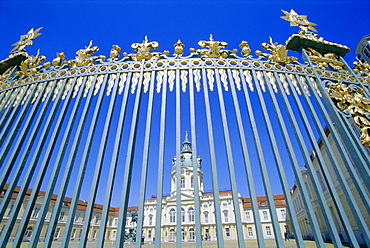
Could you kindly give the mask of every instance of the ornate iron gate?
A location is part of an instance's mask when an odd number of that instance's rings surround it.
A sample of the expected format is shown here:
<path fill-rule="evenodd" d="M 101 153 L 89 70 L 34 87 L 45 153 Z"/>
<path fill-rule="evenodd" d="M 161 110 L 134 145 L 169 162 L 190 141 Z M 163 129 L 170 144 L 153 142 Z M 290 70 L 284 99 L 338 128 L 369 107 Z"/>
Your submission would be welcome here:
<path fill-rule="evenodd" d="M 38 30 L 32 30 L 19 42 L 14 52 L 6 59 L 0 62 L 1 83 L 0 98 L 0 173 L 1 202 L 0 208 L 1 248 L 10 242 L 17 248 L 26 240 L 32 248 L 41 244 L 50 248 L 56 241 L 66 248 L 72 240 L 79 240 L 79 247 L 85 247 L 89 240 L 94 239 L 93 245 L 101 248 L 108 239 L 114 240 L 115 247 L 122 247 L 125 243 L 130 206 L 136 204 L 136 246 L 140 247 L 149 225 L 153 228 L 154 246 L 159 248 L 169 234 L 162 230 L 168 216 L 162 210 L 164 200 L 156 200 L 154 223 L 145 223 L 148 194 L 156 193 L 155 199 L 166 199 L 166 184 L 164 180 L 170 173 L 168 157 L 176 154 L 174 168 L 176 190 L 182 188 L 181 144 L 184 132 L 189 129 L 192 146 L 192 159 L 203 155 L 203 170 L 208 172 L 208 182 L 212 195 L 215 237 L 218 247 L 228 246 L 224 241 L 234 236 L 239 247 L 246 247 L 245 241 L 252 230 L 259 247 L 265 247 L 266 231 L 271 231 L 277 247 L 284 247 L 284 232 L 273 195 L 284 194 L 284 204 L 287 214 L 284 222 L 298 247 L 305 247 L 304 238 L 314 238 L 317 247 L 324 247 L 324 241 L 329 240 L 338 248 L 345 241 L 358 248 L 361 243 L 370 246 L 369 156 L 370 100 L 368 64 L 358 62 L 354 71 L 342 57 L 349 51 L 347 47 L 326 41 L 308 30 L 314 30 L 312 22 L 293 18 L 301 17 L 291 10 L 284 18 L 301 27 L 300 33 L 290 36 L 286 45 L 262 43 L 262 48 L 269 52 L 256 51 L 257 58 L 252 57 L 247 41 L 240 44 L 241 55 L 236 55 L 236 50 L 226 50 L 227 43 L 213 40 L 199 42 L 200 49 L 190 49 L 190 56 L 184 56 L 184 45 L 179 40 L 174 46 L 174 55 L 149 51 L 158 47 L 158 43 L 145 41 L 131 45 L 137 53 L 125 55 L 119 60 L 120 48 L 114 44 L 108 61 L 104 56 L 90 56 L 99 50 L 91 45 L 78 51 L 76 59 L 66 61 L 62 52 L 50 63 L 39 64 L 46 60 L 41 56 L 29 56 L 24 49 L 26 42 L 38 36 Z M 189 230 L 196 246 L 201 247 L 206 224 L 203 209 L 205 191 L 200 187 L 199 160 L 193 159 L 193 201 L 194 219 Z M 175 194 L 176 216 L 171 235 L 176 235 L 176 247 L 181 247 L 184 234 L 183 199 Z M 226 221 L 222 203 L 222 187 L 230 187 L 230 203 L 233 208 L 232 223 Z M 245 219 L 247 204 L 240 194 L 248 197 L 253 218 L 252 224 Z M 263 229 L 265 221 L 260 215 L 262 205 L 269 213 L 269 228 Z M 287 55 L 288 49 L 298 51 L 305 63 L 299 63 L 297 58 Z M 264 205 L 257 199 L 261 192 L 267 201 Z"/>

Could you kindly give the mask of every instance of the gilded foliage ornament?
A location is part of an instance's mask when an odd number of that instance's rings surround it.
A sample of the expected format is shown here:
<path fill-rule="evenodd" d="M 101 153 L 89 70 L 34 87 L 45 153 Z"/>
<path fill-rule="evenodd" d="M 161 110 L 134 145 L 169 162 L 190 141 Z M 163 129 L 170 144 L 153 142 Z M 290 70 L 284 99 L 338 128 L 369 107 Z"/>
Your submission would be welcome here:
<path fill-rule="evenodd" d="M 348 86 L 339 81 L 338 83 L 332 83 L 328 85 L 327 89 L 330 94 L 333 101 L 337 107 L 340 111 L 350 113 L 360 130 L 361 134 L 360 138 L 361 142 L 364 146 L 370 147 L 370 99 L 364 97 L 363 93 L 363 89 L 355 85 L 350 85 Z"/>

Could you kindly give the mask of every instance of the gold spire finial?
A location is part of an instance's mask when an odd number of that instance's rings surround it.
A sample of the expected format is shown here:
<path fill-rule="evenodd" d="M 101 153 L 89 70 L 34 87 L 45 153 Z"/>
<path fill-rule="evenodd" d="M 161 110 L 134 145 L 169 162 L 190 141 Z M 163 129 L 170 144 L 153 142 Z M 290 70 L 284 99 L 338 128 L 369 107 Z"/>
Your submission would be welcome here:
<path fill-rule="evenodd" d="M 319 32 L 312 26 L 317 26 L 317 24 L 312 23 L 307 20 L 307 16 L 305 15 L 298 15 L 293 9 L 289 12 L 282 10 L 282 11 L 286 16 L 279 17 L 290 22 L 290 26 L 299 26 L 302 30 L 306 31 L 311 30 L 315 32 Z"/>
<path fill-rule="evenodd" d="M 29 45 L 32 45 L 32 40 L 41 35 L 42 34 L 37 32 L 43 28 L 41 27 L 35 30 L 33 28 L 29 30 L 27 34 L 23 35 L 20 36 L 20 40 L 12 45 L 14 48 L 9 52 L 12 53 L 17 50 L 19 51 L 24 50 L 25 47 Z"/>

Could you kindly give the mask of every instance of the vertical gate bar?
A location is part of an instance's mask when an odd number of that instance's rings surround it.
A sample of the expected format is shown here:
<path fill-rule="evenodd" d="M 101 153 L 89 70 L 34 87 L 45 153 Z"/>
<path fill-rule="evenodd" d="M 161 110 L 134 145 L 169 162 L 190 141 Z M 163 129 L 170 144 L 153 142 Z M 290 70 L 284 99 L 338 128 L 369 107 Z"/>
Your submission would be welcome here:
<path fill-rule="evenodd" d="M 269 135 L 270 142 L 276 165 L 284 195 L 287 207 L 292 224 L 295 235 L 295 240 L 297 247 L 304 247 L 303 239 L 301 233 L 299 226 L 298 221 L 294 213 L 295 212 L 293 202 L 291 197 L 290 190 L 283 164 L 277 142 L 272 125 L 271 119 L 267 113 L 263 112 L 264 121 Z M 270 89 L 268 94 L 274 94 Z M 264 75 L 264 76 L 266 80 L 266 75 Z M 281 94 L 285 94 L 283 91 Z M 276 99 L 272 99 L 273 102 Z M 282 237 L 281 235 L 277 237 Z"/>
<path fill-rule="evenodd" d="M 46 140 L 46 137 L 49 132 L 51 124 L 54 118 L 56 110 L 59 104 L 59 100 L 58 103 L 53 106 L 50 113 L 54 113 L 48 116 L 46 123 L 42 131 L 39 142 L 38 142 L 36 151 L 32 158 L 30 165 L 27 170 L 26 174 L 19 192 L 14 205 L 11 215 L 8 220 L 0 241 L 0 247 L 4 247 L 8 240 L 11 234 L 13 228 L 15 224 L 17 216 L 22 206 L 24 197 L 25 197 L 27 191 L 39 158 L 43 146 Z M 47 101 L 42 110 L 39 114 L 39 120 L 43 119 L 46 113 L 46 110 L 50 102 L 51 94 L 49 94 Z M 12 186 L 8 188 L 9 198 L 11 197 L 13 191 L 16 186 L 16 181 L 12 179 Z M 39 105 L 42 98 L 42 94 L 39 94 L 37 100 L 36 105 Z M 46 88 L 46 82 L 41 91 L 42 93 Z M 9 201 L 10 199 L 7 199 L 3 202 Z M 21 175 L 15 175 L 16 178 Z M 3 217 L 3 212 L 1 217 Z M 0 207 L 3 208 L 3 206 Z"/>
<path fill-rule="evenodd" d="M 181 189 L 181 157 L 180 159 L 181 148 L 180 146 L 181 142 L 180 138 L 181 134 L 181 103 L 180 99 L 181 96 L 179 70 L 177 64 L 176 77 L 175 87 L 176 101 L 176 130 L 175 134 L 176 136 L 176 209 L 176 248 L 182 248 L 182 225 L 181 227 L 182 221 L 182 215 L 181 196 L 182 198 Z"/>
<path fill-rule="evenodd" d="M 0 120 L 0 129 L 3 130 L 0 135 L 0 137 L 2 137 L 8 133 L 5 130 L 10 128 L 13 122 L 9 120 L 12 120 L 10 119 L 15 118 L 20 110 L 22 101 L 19 101 L 15 107 L 13 107 L 14 101 L 16 100 L 17 96 L 16 96 L 12 99 L 10 99 L 10 105 L 9 103 L 5 104 L 7 105 L 6 111 L 5 108 L 3 106 L 1 110 L 0 111 L 3 112 L 5 109 L 5 112 L 2 116 Z M 18 88 L 14 90 L 9 95 L 9 99 L 14 93 L 14 91 L 21 91 L 20 88 Z M 23 93 L 21 98 L 22 98 L 26 95 L 27 91 L 26 88 Z M 5 124 L 5 123 L 9 123 L 6 126 Z M 4 128 L 4 124 L 6 127 L 7 128 Z M 9 116 L 13 116 L 11 117 L 9 119 Z M 3 143 L 1 142 L 0 142 L 1 145 Z M 17 93 L 17 95 L 19 94 L 21 93 Z"/>
<path fill-rule="evenodd" d="M 0 142 L 1 145 L 3 145 L 0 154 L 0 166 L 1 168 L 3 164 L 6 156 L 17 134 L 17 130 L 19 130 L 22 123 L 31 105 L 30 103 L 32 100 L 33 95 L 37 92 L 37 86 L 35 85 L 32 90 L 31 94 L 29 95 L 24 107 L 19 115 L 15 123 L 13 123 L 13 126 L 10 131 L 10 136 L 6 139 L 5 143 L 3 143 L 5 139 L 5 135 L 0 135 L 3 139 Z M 29 130 L 32 121 L 36 114 L 39 107 L 41 101 L 36 101 L 36 102 L 33 107 L 27 118 L 25 123 L 27 123 L 26 127 L 23 127 L 22 130 L 23 132 L 21 137 L 27 133 L 25 130 Z M 43 86 L 42 93 L 46 88 L 46 84 L 44 84 Z M 21 145 L 22 143 L 17 142 Z M 22 141 L 23 141 L 25 137 L 24 137 Z M 0 185 L 2 188 L 3 186 Z M 18 145 L 17 148 L 18 150 Z"/>
<path fill-rule="evenodd" d="M 216 225 L 217 244 L 218 248 L 223 248 L 224 244 L 222 224 L 221 216 L 220 201 L 218 181 L 216 161 L 214 142 L 212 123 L 211 111 L 206 76 L 206 72 L 204 67 L 202 67 L 202 71 L 204 96 L 206 116 L 207 124 L 208 140 L 210 155 L 210 162 L 212 181 L 212 188 L 213 192 L 214 202 L 215 213 L 214 213 Z"/>
<path fill-rule="evenodd" d="M 2 115 L 0 122 L 1 123 L 0 127 L 2 128 L 2 122 L 3 122 L 5 117 L 3 117 L 7 115 L 8 114 L 3 114 L 4 110 L 5 111 L 5 107 L 4 107 L 9 100 L 12 94 L 13 90 L 8 90 L 10 89 L 3 91 L 1 94 L 1 96 L 0 103 L 4 102 L 4 105 L 2 106 L 0 105 L 1 106 L 0 113 L 1 117 Z M 9 110 L 10 109 L 6 110 L 6 112 L 11 111 Z M 29 88 L 27 87 L 26 87 L 27 89 Z M 27 93 L 27 90 L 26 91 Z"/>
<path fill-rule="evenodd" d="M 113 151 L 109 173 L 106 189 L 106 192 L 103 207 L 101 224 L 100 226 L 97 247 L 102 247 L 103 245 L 105 232 L 108 219 L 109 211 L 112 195 L 116 170 L 118 162 L 119 150 L 120 150 L 123 128 L 126 113 L 128 96 L 129 92 L 129 87 L 126 83 L 126 85 L 121 105 L 121 109 L 117 128 L 115 137 L 115 141 Z"/>
<path fill-rule="evenodd" d="M 320 110 L 321 115 L 325 120 L 325 122 L 339 151 L 339 153 L 354 184 L 360 197 L 361 198 L 366 209 L 370 216 L 370 199 L 363 185 L 359 176 L 355 170 L 355 168 L 352 164 L 351 160 L 340 138 L 336 128 L 334 126 L 330 117 L 327 113 L 325 108 L 323 104 L 311 83 L 309 79 L 306 77 L 307 81 L 312 93 L 316 103 Z"/>
<path fill-rule="evenodd" d="M 37 175 L 35 179 L 35 182 L 32 188 L 32 192 L 27 204 L 23 213 L 21 222 L 15 237 L 15 241 L 13 243 L 13 247 L 17 247 L 21 244 L 24 233 L 28 225 L 32 212 L 35 203 L 38 197 L 39 192 L 47 169 L 49 164 L 52 153 L 55 147 L 56 142 L 62 126 L 63 121 L 69 106 L 73 93 L 73 89 L 76 84 L 76 78 L 75 78 L 71 88 L 64 102 L 53 130 L 52 134 L 50 138 L 42 161 Z M 55 103 L 49 114 L 52 118 L 50 122 L 46 124 L 44 128 L 50 129 L 55 116 L 58 110 L 58 108 L 61 102 L 59 97 L 59 102 Z M 46 141 L 44 140 L 42 145 L 38 146 L 39 150 L 42 150 Z M 52 91 L 52 89 L 49 94 L 48 101 L 51 102 Z M 45 133 L 45 136 L 41 136 L 43 140 L 46 139 L 48 133 Z M 35 161 L 35 164 L 31 163 L 31 166 L 37 166 L 37 161 Z M 42 152 L 38 150 L 36 153 Z M 31 178 L 27 179 L 31 181 Z M 39 96 L 42 97 L 42 95 Z"/>
<path fill-rule="evenodd" d="M 166 110 L 167 88 L 167 70 L 164 70 L 162 90 L 161 112 L 160 125 L 159 149 L 158 160 L 158 164 L 157 187 L 157 195 L 156 214 L 155 237 L 157 241 L 155 242 L 154 247 L 159 248 L 161 247 L 162 234 L 161 236 L 162 216 L 162 206 L 163 188 L 164 156 L 164 152 L 165 148 L 164 144 L 166 121 Z"/>
<path fill-rule="evenodd" d="M 100 179 L 101 172 L 104 158 L 108 136 L 111 124 L 113 112 L 115 107 L 116 96 L 117 96 L 118 83 L 114 83 L 114 85 L 107 113 L 105 119 L 104 127 L 100 141 L 98 156 L 97 156 L 93 178 L 91 184 L 87 207 L 85 211 L 85 218 L 86 220 L 83 226 L 79 244 L 79 247 L 82 248 L 86 246 L 88 235 L 89 230 L 91 223 L 91 219 L 93 215 L 93 209 L 95 204 L 96 196 Z M 115 82 L 120 78 L 116 77 Z M 105 91 L 105 87 L 101 91 Z"/>
<path fill-rule="evenodd" d="M 149 87 L 149 95 L 147 111 L 146 125 L 144 143 L 143 149 L 142 166 L 142 170 L 140 182 L 139 204 L 138 207 L 138 217 L 136 231 L 136 235 L 137 235 L 135 247 L 140 248 L 141 247 L 142 233 L 144 214 L 144 206 L 147 180 L 148 162 L 148 157 L 150 146 L 150 141 L 151 125 L 153 108 L 154 88 L 154 79 L 155 71 L 151 71 L 151 81 Z"/>
<path fill-rule="evenodd" d="M 2 173 L 0 179 L 0 190 L 1 192 L 4 188 L 5 184 L 8 179 L 10 173 L 14 166 L 15 162 L 22 147 L 22 145 L 27 136 L 30 126 L 31 128 L 32 121 L 36 114 L 38 108 L 36 105 L 35 108 L 31 110 L 31 112 L 29 116 L 26 121 L 27 125 L 23 128 L 18 138 L 10 156 Z M 2 150 L 0 157 L 0 166 L 2 165 L 5 159 L 6 155 Z M 39 128 L 39 126 L 41 122 L 41 119 L 36 125 L 38 128 L 33 129 L 32 132 L 33 135 L 36 135 Z M 27 144 L 26 147 L 29 147 L 26 149 L 31 149 L 32 143 L 30 144 L 29 142 L 33 142 L 34 138 L 30 138 Z M 3 215 L 1 209 L 0 211 L 0 219 L 1 221 Z M 22 157 L 21 162 L 25 159 Z M 20 163 L 17 168 L 20 168 Z M 31 134 L 30 137 L 34 137 Z M 16 181 L 19 179 L 15 179 Z M 31 98 L 30 96 L 29 101 Z M 23 115 L 23 113 L 20 114 Z M 35 86 L 34 89 L 35 91 Z"/>
<path fill-rule="evenodd" d="M 348 121 L 344 119 L 339 115 L 338 110 L 334 105 L 327 92 L 324 87 L 324 81 L 322 81 L 315 68 L 309 58 L 305 50 L 301 48 L 300 52 L 303 58 L 309 65 L 313 69 L 315 77 L 317 78 L 319 82 L 317 85 L 320 92 L 323 97 L 323 100 L 328 110 L 331 114 L 331 120 L 336 124 L 335 128 L 336 127 L 344 143 L 349 145 L 346 146 L 353 161 L 360 173 L 364 178 L 365 181 L 370 181 L 370 173 L 369 171 L 370 157 L 364 149 L 358 138 L 354 138 L 356 137 L 353 130 L 348 123 Z M 370 191 L 370 184 L 366 184 L 366 185 Z"/>
<path fill-rule="evenodd" d="M 284 243 L 283 243 L 277 215 L 276 210 L 275 204 L 272 192 L 271 185 L 269 181 L 269 176 L 267 170 L 266 162 L 264 157 L 262 145 L 257 128 L 253 134 L 255 141 L 257 153 L 260 164 L 260 169 L 268 203 L 268 205 L 272 221 L 273 229 L 275 237 L 275 242 L 278 247 L 284 247 Z M 261 108 L 263 114 L 265 119 L 266 119 L 265 115 L 268 116 L 268 111 L 261 91 L 260 86 L 257 80 L 256 71 L 252 69 L 252 74 L 254 79 L 257 93 Z M 270 124 L 265 121 L 266 125 Z M 271 142 L 271 138 L 269 135 L 270 140 Z"/>
<path fill-rule="evenodd" d="M 59 173 L 62 162 L 66 149 L 71 132 L 76 118 L 77 112 L 79 108 L 82 94 L 82 90 L 80 90 L 77 99 L 70 116 L 63 138 L 61 144 L 61 148 L 58 153 L 53 169 L 44 197 L 39 214 L 37 220 L 36 224 L 33 230 L 31 239 L 29 243 L 31 247 L 36 247 L 38 242 L 41 231 L 43 227 L 46 215 L 48 211 L 51 199 L 55 186 Z"/>
<path fill-rule="evenodd" d="M 340 247 L 341 243 L 334 222 L 326 202 L 325 197 L 322 191 L 319 187 L 320 184 L 316 174 L 315 173 L 314 167 L 310 158 L 308 154 L 306 145 L 294 114 L 289 102 L 285 94 L 281 94 L 283 101 L 296 136 L 298 143 L 309 173 L 313 181 L 314 189 L 319 199 L 319 203 L 321 208 L 328 228 L 334 244 Z M 268 83 L 269 90 L 271 90 L 271 87 Z M 280 88 L 280 83 L 279 86 Z"/>
<path fill-rule="evenodd" d="M 308 215 L 309 221 L 310 221 L 317 246 L 321 248 L 325 247 L 320 231 L 319 227 L 313 208 L 309 199 L 309 195 L 306 187 L 305 186 L 304 181 L 295 153 L 292 143 L 290 138 L 279 106 L 277 100 L 275 96 L 272 92 L 270 87 L 269 89 L 270 95 L 275 112 L 284 140 L 293 169 L 297 183 L 303 197 L 302 198 Z M 282 98 L 286 97 L 283 89 L 280 84 L 277 84 L 278 89 L 282 96 Z"/>
<path fill-rule="evenodd" d="M 196 130 L 195 117 L 196 119 L 195 110 L 195 104 L 193 78 L 192 68 L 189 68 L 189 94 L 190 114 L 191 136 L 192 143 L 193 169 L 194 177 L 193 175 L 194 185 L 194 192 L 195 190 L 194 197 L 195 219 L 196 244 L 196 248 L 202 248 L 201 224 L 200 201 L 199 191 L 199 187 L 200 183 L 198 179 L 199 174 L 198 171 L 198 163 L 196 135 Z"/>
<path fill-rule="evenodd" d="M 96 79 L 96 75 L 95 75 L 87 99 L 85 103 L 76 132 L 77 135 L 75 136 L 70 152 L 68 160 L 66 165 L 64 174 L 62 179 L 61 184 L 57 197 L 51 217 L 50 217 L 48 229 L 47 229 L 44 241 L 44 247 L 50 247 L 53 240 L 54 231 L 56 227 L 57 221 L 64 199 L 65 193 L 69 184 L 69 180 L 78 148 L 79 143 L 83 132 L 82 131 L 85 124 L 88 111 L 91 105 L 91 100 L 93 95 Z M 68 233 L 68 229 L 65 229 L 64 236 Z M 66 226 L 69 226 L 67 220 Z"/>
<path fill-rule="evenodd" d="M 10 99 L 9 100 L 6 104 L 7 105 L 7 109 L 0 123 L 1 130 L 2 130 L 0 134 L 0 144 L 3 144 L 3 142 L 9 132 L 10 127 L 11 128 L 14 121 L 17 116 L 17 115 L 21 108 L 21 102 L 20 100 L 15 108 L 12 107 L 16 99 L 17 91 L 18 90 L 13 90 L 11 94 L 9 94 Z M 25 91 L 24 94 L 25 95 L 27 91 Z M 5 108 L 5 104 L 4 102 L 4 106 Z"/>
<path fill-rule="evenodd" d="M 35 128 L 33 128 L 30 137 L 22 154 L 20 162 L 17 167 L 14 173 L 13 178 L 11 182 L 6 191 L 6 193 L 0 205 L 0 222 L 3 218 L 6 210 L 6 207 L 10 200 L 17 183 L 20 177 L 29 154 L 29 152 L 39 130 L 42 121 L 46 115 L 46 111 L 48 107 L 48 104 L 44 104 L 39 114 L 35 123 Z M 23 142 L 26 137 L 29 130 L 36 115 L 38 107 L 40 106 L 41 96 L 34 105 L 35 105 L 31 111 L 26 121 L 27 125 L 23 129 L 21 135 L 18 139 L 17 144 L 17 149 L 13 150 L 11 159 L 8 160 L 6 167 L 3 172 L 0 179 L 0 187 L 1 191 L 3 190 L 11 170 L 15 163 L 16 159 L 16 154 L 18 154 L 21 148 L 21 142 Z M 31 101 L 32 95 L 30 95 L 28 100 Z M 27 103 L 28 106 L 32 104 Z"/>
<path fill-rule="evenodd" d="M 239 135 L 242 146 L 243 155 L 246 172 L 246 175 L 249 192 L 254 220 L 255 230 L 256 228 L 257 243 L 259 248 L 265 248 L 264 237 L 259 212 L 257 198 L 254 183 L 254 179 L 249 156 L 245 135 L 240 113 L 240 108 L 237 108 L 237 118 Z M 248 119 L 253 131 L 253 133 L 257 132 L 257 127 L 251 102 L 245 80 L 245 78 L 241 76 L 242 80 L 242 85 L 244 96 L 249 118 Z M 241 68 L 240 70 L 240 75 L 243 75 Z M 234 104 L 238 104 L 238 102 L 234 100 Z"/>
<path fill-rule="evenodd" d="M 319 167 L 322 172 L 335 206 L 338 212 L 339 217 L 343 224 L 345 230 L 354 248 L 355 247 L 359 247 L 347 217 L 338 195 L 333 181 L 328 170 L 328 167 L 322 155 L 316 139 L 314 133 L 313 135 L 313 130 L 305 114 L 303 107 L 298 99 L 296 91 L 292 89 L 292 94 L 296 104 L 300 116 L 307 134 L 316 152 L 316 155 L 318 159 Z M 320 135 L 323 135 L 321 140 L 323 143 L 326 136 L 323 132 L 322 128 L 318 127 Z M 292 88 L 292 84 L 289 77 L 288 80 Z M 330 160 L 332 160 L 330 154 L 328 154 Z M 305 93 L 303 90 L 302 94 L 305 95 Z M 341 241 L 339 240 L 339 241 L 341 245 Z M 330 212 L 327 213 L 330 214 Z"/>
<path fill-rule="evenodd" d="M 343 191 L 348 203 L 352 203 L 349 206 L 354 216 L 357 216 L 356 221 L 361 231 L 368 246 L 370 246 L 370 242 L 369 238 L 370 236 L 368 228 L 361 213 L 354 197 L 341 170 L 340 171 L 338 160 L 333 156 L 334 152 L 323 129 L 320 124 L 320 121 L 313 107 L 306 94 L 303 90 L 301 84 L 298 85 L 301 91 L 306 104 L 314 121 L 314 123 L 319 133 L 324 146 L 327 151 L 328 158 Z M 332 185 L 333 189 L 335 195 L 334 200 L 338 200 L 341 205 L 342 210 L 337 212 L 341 220 L 344 216 L 346 218 L 342 221 L 344 224 L 346 231 L 351 233 L 350 240 L 357 243 L 356 237 L 354 235 L 346 213 L 345 213 L 338 194 L 334 185 Z M 299 100 L 295 91 L 293 91 L 293 95 L 296 102 L 300 109 L 303 107 Z M 321 153 L 317 155 L 323 159 Z M 351 228 L 350 231 L 346 229 Z M 327 175 L 330 176 L 330 174 Z"/>
<path fill-rule="evenodd" d="M 232 199 L 234 207 L 234 216 L 236 225 L 236 229 L 238 241 L 238 247 L 240 248 L 245 247 L 243 230 L 241 220 L 241 213 L 240 209 L 238 191 L 236 182 L 235 169 L 233 158 L 232 150 L 229 132 L 229 129 L 227 121 L 225 105 L 222 89 L 220 81 L 220 77 L 218 69 L 216 69 L 216 79 L 219 107 L 220 107 L 222 123 L 223 130 L 226 149 L 227 160 L 229 172 L 229 179 L 231 183 Z M 227 69 L 228 72 L 230 85 L 232 84 L 230 72 L 230 69 Z"/>
<path fill-rule="evenodd" d="M 65 226 L 64 233 L 62 240 L 61 247 L 68 247 L 69 241 L 69 236 L 65 236 L 70 233 L 71 229 L 73 226 L 73 222 L 78 203 L 86 168 L 87 162 L 89 156 L 93 138 L 95 134 L 95 131 L 97 123 L 98 116 L 100 112 L 103 98 L 106 86 L 108 75 L 104 75 L 104 78 L 102 83 L 97 101 L 95 107 L 90 126 L 84 149 L 82 156 L 78 173 L 76 180 L 76 185 L 75 185 L 69 212 L 67 222 Z M 51 232 L 54 232 L 54 230 L 48 230 L 48 238 L 52 240 Z M 91 219 L 85 219 L 85 222 L 89 222 Z M 95 91 L 92 87 L 90 91 Z M 58 218 L 55 215 L 54 218 Z"/>
<path fill-rule="evenodd" d="M 134 152 L 137 132 L 138 121 L 138 117 L 140 108 L 142 92 L 142 79 L 144 63 L 144 60 L 142 60 L 139 83 L 136 92 L 135 102 L 133 112 L 129 137 L 129 139 L 126 156 L 124 175 L 122 189 L 121 199 L 119 211 L 118 224 L 117 232 L 118 234 L 118 240 L 116 240 L 115 247 L 120 248 L 124 246 L 124 240 L 125 228 L 127 212 L 129 196 L 131 184 L 131 180 L 133 161 Z M 125 85 L 128 87 L 128 84 Z"/>

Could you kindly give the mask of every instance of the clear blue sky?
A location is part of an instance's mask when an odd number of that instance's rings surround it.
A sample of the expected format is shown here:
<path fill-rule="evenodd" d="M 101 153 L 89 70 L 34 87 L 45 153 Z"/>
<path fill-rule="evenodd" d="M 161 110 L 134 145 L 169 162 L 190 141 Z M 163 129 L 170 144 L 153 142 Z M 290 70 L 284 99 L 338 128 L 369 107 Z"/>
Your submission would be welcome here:
<path fill-rule="evenodd" d="M 122 52 L 132 53 L 131 44 L 137 42 L 141 42 L 147 34 L 150 41 L 159 41 L 159 51 L 168 50 L 173 54 L 173 45 L 179 38 L 185 45 L 185 55 L 189 54 L 189 48 L 197 48 L 198 40 L 207 40 L 212 33 L 215 40 L 224 41 L 229 43 L 228 49 L 238 48 L 241 41 L 249 41 L 253 56 L 256 50 L 261 50 L 261 43 L 268 42 L 270 35 L 275 42 L 284 44 L 289 36 L 298 32 L 299 27 L 290 27 L 289 22 L 280 18 L 283 14 L 280 9 L 288 11 L 294 9 L 299 15 L 308 15 L 308 20 L 316 24 L 319 35 L 329 41 L 348 46 L 352 50 L 344 57 L 351 66 L 355 59 L 354 52 L 357 43 L 362 36 L 370 34 L 370 0 L 332 1 L 315 0 L 305 1 L 224 1 L 212 0 L 180 1 L 176 0 L 168 1 L 143 0 L 133 1 L 97 1 L 93 0 L 85 1 L 30 1 L 0 0 L 0 61 L 8 56 L 13 44 L 19 40 L 20 35 L 26 34 L 31 28 L 44 27 L 41 31 L 42 35 L 35 39 L 33 45 L 25 48 L 30 55 L 35 55 L 40 48 L 40 55 L 45 55 L 48 61 L 52 61 L 56 52 L 64 52 L 67 60 L 74 58 L 77 50 L 89 45 L 90 40 L 101 49 L 94 55 L 104 55 L 109 56 L 109 51 L 114 44 L 120 45 Z M 168 154 L 170 158 L 176 154 L 174 150 L 169 149 Z M 156 194 L 152 187 L 148 194 Z M 207 183 L 204 188 L 211 188 L 211 184 Z M 204 157 L 208 154 L 197 154 Z M 170 166 L 172 161 L 167 162 Z"/>
<path fill-rule="evenodd" d="M 277 0 L 263 1 L 220 1 L 216 0 L 204 1 L 200 0 L 192 1 L 157 1 L 153 0 L 119 1 L 106 0 L 66 1 L 32 1 L 0 0 L 0 60 L 7 58 L 12 44 L 19 40 L 19 36 L 26 33 L 32 28 L 44 27 L 41 31 L 42 35 L 35 40 L 33 46 L 26 48 L 30 55 L 36 55 L 37 49 L 51 61 L 55 56 L 55 52 L 64 52 L 67 60 L 74 58 L 76 50 L 88 45 L 90 40 L 101 49 L 97 54 L 109 55 L 109 50 L 114 43 L 122 47 L 122 51 L 131 52 L 131 44 L 135 42 L 141 42 L 146 34 L 152 40 L 159 42 L 159 51 L 168 50 L 173 51 L 173 45 L 178 39 L 182 40 L 186 47 L 186 51 L 192 47 L 196 48 L 199 40 L 209 39 L 209 34 L 213 34 L 214 39 L 228 42 L 230 49 L 237 48 L 242 40 L 248 41 L 253 52 L 261 47 L 261 42 L 268 42 L 270 35 L 275 42 L 284 43 L 289 36 L 298 31 L 299 27 L 290 27 L 288 22 L 278 17 L 284 16 L 280 9 L 288 11 L 293 8 L 299 15 L 307 15 L 309 21 L 317 24 L 318 34 L 327 40 L 348 46 L 351 50 L 347 56 L 347 61 L 354 61 L 353 53 L 357 43 L 361 37 L 370 33 L 370 0 L 327 0 L 281 1 Z"/>

